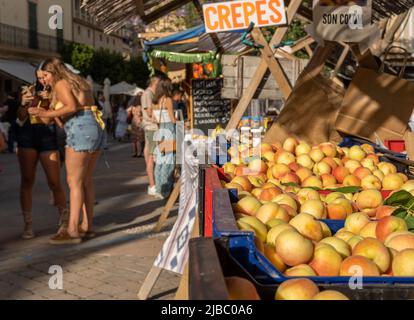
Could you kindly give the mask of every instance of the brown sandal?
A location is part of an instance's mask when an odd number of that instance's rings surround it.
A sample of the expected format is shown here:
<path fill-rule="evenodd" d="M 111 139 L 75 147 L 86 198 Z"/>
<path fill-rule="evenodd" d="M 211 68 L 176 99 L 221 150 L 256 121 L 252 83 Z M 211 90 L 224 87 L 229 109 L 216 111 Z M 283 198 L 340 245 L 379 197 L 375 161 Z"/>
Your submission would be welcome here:
<path fill-rule="evenodd" d="M 79 226 L 78 233 L 79 231 L 79 236 L 82 238 L 91 239 L 95 237 L 96 236 L 95 232 L 91 231 L 86 231 L 81 228 L 81 226 Z"/>
<path fill-rule="evenodd" d="M 56 234 L 51 239 L 50 237 L 49 243 L 53 245 L 75 244 L 78 244 L 82 242 L 82 241 L 81 237 L 71 237 L 67 231 Z"/>
<path fill-rule="evenodd" d="M 22 239 L 27 240 L 33 239 L 35 235 L 34 234 L 32 226 L 32 213 L 30 212 L 22 212 L 23 217 L 24 221 L 24 230 L 22 235 Z"/>

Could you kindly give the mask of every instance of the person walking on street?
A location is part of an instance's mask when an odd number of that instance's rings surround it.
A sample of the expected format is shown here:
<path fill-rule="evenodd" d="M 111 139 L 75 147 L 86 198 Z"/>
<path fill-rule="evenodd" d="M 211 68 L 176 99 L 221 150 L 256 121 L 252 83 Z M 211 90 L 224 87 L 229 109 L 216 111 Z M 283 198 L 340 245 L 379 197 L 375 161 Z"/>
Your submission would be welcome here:
<path fill-rule="evenodd" d="M 172 84 L 170 79 L 167 78 L 159 80 L 153 101 L 156 106 L 154 108 L 154 116 L 157 120 L 160 128 L 156 135 L 156 140 L 158 143 L 155 153 L 156 162 L 154 171 L 156 188 L 156 197 L 163 199 L 169 196 L 173 188 L 174 183 L 175 157 L 175 153 L 174 146 L 176 137 L 175 130 L 176 119 L 174 114 L 172 94 Z"/>
<path fill-rule="evenodd" d="M 17 111 L 19 107 L 19 103 L 17 97 L 17 93 L 10 93 L 7 98 L 2 109 L 3 109 L 4 115 L 1 121 L 9 123 L 8 135 L 8 139 L 7 144 L 9 153 L 14 153 L 15 151 L 14 145 L 16 140 L 16 136 L 17 124 L 16 122 L 17 118 Z"/>
<path fill-rule="evenodd" d="M 128 116 L 127 112 L 124 105 L 120 105 L 117 113 L 116 122 L 115 137 L 119 142 L 123 141 L 126 135 L 128 126 L 127 120 Z"/>
<path fill-rule="evenodd" d="M 127 109 L 128 115 L 128 119 L 131 119 L 131 136 L 133 147 L 133 153 L 132 157 L 136 158 L 137 157 L 143 157 L 143 144 L 145 140 L 145 135 L 144 131 L 142 127 L 142 115 L 141 96 L 136 96 L 135 100 L 131 106 Z"/>
<path fill-rule="evenodd" d="M 157 75 L 150 78 L 148 87 L 143 94 L 141 98 L 141 102 L 143 111 L 143 127 L 145 134 L 145 140 L 144 155 L 146 163 L 146 168 L 149 181 L 148 195 L 155 196 L 156 194 L 155 182 L 154 173 L 154 152 L 156 147 L 156 143 L 154 140 L 154 134 L 158 129 L 158 125 L 153 117 L 152 110 L 153 101 L 155 93 L 158 83 L 160 79 Z"/>
<path fill-rule="evenodd" d="M 174 111 L 180 111 L 182 112 L 183 120 L 186 121 L 187 119 L 187 109 L 185 104 L 183 100 L 183 93 L 181 90 L 175 89 L 177 90 L 174 90 L 172 95 L 173 105 Z"/>
<path fill-rule="evenodd" d="M 93 220 L 95 197 L 93 178 L 94 169 L 101 152 L 104 147 L 104 133 L 105 125 L 102 119 L 102 114 L 94 104 L 93 90 L 85 79 L 71 72 L 59 58 L 52 58 L 45 61 L 41 68 L 45 83 L 51 87 L 52 93 L 52 107 L 49 111 L 42 108 L 30 108 L 29 113 L 34 116 L 52 119 L 57 117 L 62 119 L 67 136 L 66 147 L 66 165 L 67 179 L 70 190 L 70 215 L 68 229 L 64 232 L 58 233 L 49 240 L 50 244 L 76 244 L 81 242 L 83 237 L 94 237 Z M 83 220 L 80 226 L 80 217 L 83 204 L 88 218 Z"/>
<path fill-rule="evenodd" d="M 108 135 L 110 135 L 112 126 L 112 107 L 110 101 L 106 100 L 104 95 L 101 91 L 98 96 L 98 103 L 99 107 L 102 112 L 102 117 L 105 123 L 106 131 Z"/>

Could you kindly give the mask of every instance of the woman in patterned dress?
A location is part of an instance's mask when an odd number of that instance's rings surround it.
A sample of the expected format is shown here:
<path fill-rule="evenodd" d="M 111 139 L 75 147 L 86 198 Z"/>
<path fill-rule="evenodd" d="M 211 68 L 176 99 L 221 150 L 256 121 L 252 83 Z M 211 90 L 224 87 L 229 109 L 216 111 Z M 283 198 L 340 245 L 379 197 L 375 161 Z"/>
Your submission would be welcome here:
<path fill-rule="evenodd" d="M 140 100 L 141 96 L 139 94 L 136 98 L 133 104 L 127 110 L 128 114 L 128 118 L 131 119 L 131 137 L 133 148 L 133 153 L 132 157 L 136 158 L 143 156 L 143 146 L 145 139 L 145 135 L 144 130 L 142 127 L 142 116 L 143 118 L 142 108 Z"/>

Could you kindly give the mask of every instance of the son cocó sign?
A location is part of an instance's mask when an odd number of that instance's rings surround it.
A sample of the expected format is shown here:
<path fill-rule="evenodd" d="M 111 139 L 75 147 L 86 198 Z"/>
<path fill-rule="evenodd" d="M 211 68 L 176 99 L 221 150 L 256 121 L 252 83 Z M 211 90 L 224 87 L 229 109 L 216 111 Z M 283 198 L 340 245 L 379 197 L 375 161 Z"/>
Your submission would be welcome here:
<path fill-rule="evenodd" d="M 284 0 L 241 0 L 237 1 L 225 2 L 207 4 L 203 5 L 203 9 L 206 32 L 209 33 L 244 29 L 248 28 L 251 22 L 254 22 L 256 27 L 261 27 L 286 24 L 287 21 Z"/>

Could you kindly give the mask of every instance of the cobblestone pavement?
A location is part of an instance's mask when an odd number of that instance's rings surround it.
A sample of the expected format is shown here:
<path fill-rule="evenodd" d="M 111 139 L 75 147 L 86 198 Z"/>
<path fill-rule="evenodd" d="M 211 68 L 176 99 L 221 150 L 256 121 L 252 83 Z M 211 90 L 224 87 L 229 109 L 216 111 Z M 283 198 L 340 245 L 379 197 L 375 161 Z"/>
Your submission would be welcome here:
<path fill-rule="evenodd" d="M 95 222 L 97 237 L 76 246 L 50 246 L 47 239 L 56 231 L 57 218 L 56 209 L 49 205 L 49 193 L 43 172 L 39 165 L 34 193 L 33 207 L 34 211 L 33 216 L 36 239 L 25 241 L 19 239 L 23 224 L 19 209 L 19 173 L 15 155 L 0 154 L 0 166 L 2 170 L 0 174 L 0 299 L 33 299 L 37 300 L 52 299 L 125 299 L 129 300 L 137 299 L 137 292 L 173 225 L 177 212 L 176 207 L 162 233 L 154 234 L 151 230 L 158 218 L 164 203 L 147 196 L 144 159 L 130 158 L 129 145 L 112 143 L 106 155 L 99 162 L 95 178 L 97 199 Z M 167 271 L 163 271 L 149 298 L 154 299 L 172 299 L 179 284 L 179 275 Z M 63 289 L 51 289 L 49 285 L 59 284 L 55 281 L 58 274 L 51 266 L 58 266 L 62 268 Z M 104 163 L 106 158 L 110 168 Z"/>

